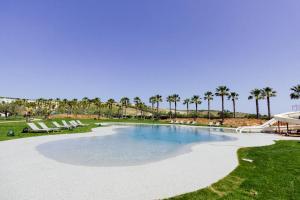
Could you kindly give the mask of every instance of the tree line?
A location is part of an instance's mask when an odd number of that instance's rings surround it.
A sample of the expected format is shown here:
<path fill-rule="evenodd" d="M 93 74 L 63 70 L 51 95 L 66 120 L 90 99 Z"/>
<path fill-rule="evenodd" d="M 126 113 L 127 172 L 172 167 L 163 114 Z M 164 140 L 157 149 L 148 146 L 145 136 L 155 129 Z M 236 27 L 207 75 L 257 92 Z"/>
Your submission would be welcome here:
<path fill-rule="evenodd" d="M 126 97 L 121 98 L 119 103 L 112 98 L 103 103 L 100 98 L 96 98 L 90 99 L 87 97 L 82 98 L 81 100 L 75 99 L 70 100 L 57 98 L 55 99 L 47 99 L 41 98 L 30 102 L 24 99 L 19 99 L 10 103 L 0 102 L 0 112 L 4 113 L 6 117 L 10 114 L 15 115 L 22 113 L 27 116 L 43 116 L 47 117 L 52 114 L 58 113 L 75 114 L 95 114 L 99 118 L 102 116 L 111 118 L 116 117 L 123 118 L 128 116 L 127 111 L 129 107 L 135 109 L 135 117 L 145 118 L 146 113 L 151 113 L 152 120 L 153 118 L 160 119 L 161 112 L 160 109 L 160 105 L 163 101 L 163 97 L 159 94 L 149 97 L 150 107 L 145 104 L 140 97 L 135 97 L 133 100 L 133 104 L 131 104 L 130 98 Z M 167 96 L 165 100 L 169 105 L 169 112 L 168 114 L 170 118 L 176 118 L 178 114 L 177 109 L 178 104 L 181 102 L 186 106 L 186 117 L 191 113 L 190 107 L 192 104 L 195 106 L 194 115 L 196 118 L 198 115 L 198 109 L 203 100 L 207 102 L 207 114 L 208 119 L 211 119 L 211 103 L 217 96 L 220 100 L 221 106 L 220 117 L 223 123 L 225 116 L 225 110 L 224 105 L 226 99 L 232 101 L 232 109 L 233 117 L 236 118 L 236 105 L 240 95 L 236 92 L 232 91 L 226 86 L 220 86 L 215 89 L 215 92 L 209 91 L 205 92 L 203 98 L 198 95 L 194 95 L 190 98 L 186 98 L 181 101 L 181 97 L 177 94 Z M 260 100 L 266 99 L 268 114 L 268 118 L 271 118 L 271 112 L 270 99 L 277 96 L 277 92 L 269 86 L 261 89 L 256 88 L 250 91 L 249 100 L 254 100 L 256 107 L 256 118 L 260 118 L 259 104 Z M 291 90 L 290 97 L 292 99 L 300 99 L 300 84 L 289 89 Z"/>

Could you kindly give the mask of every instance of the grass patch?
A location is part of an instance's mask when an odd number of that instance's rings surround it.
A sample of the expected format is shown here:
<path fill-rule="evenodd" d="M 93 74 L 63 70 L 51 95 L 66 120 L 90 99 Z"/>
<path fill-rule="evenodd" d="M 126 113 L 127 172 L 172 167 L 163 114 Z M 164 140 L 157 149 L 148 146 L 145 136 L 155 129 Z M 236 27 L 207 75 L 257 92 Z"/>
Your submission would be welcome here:
<path fill-rule="evenodd" d="M 22 133 L 22 130 L 28 125 L 24 122 L 14 122 L 0 123 L 0 141 L 15 139 L 29 137 L 40 136 L 49 135 L 64 134 L 79 133 L 90 132 L 92 128 L 98 127 L 94 123 L 101 122 L 116 122 L 137 123 L 158 124 L 168 124 L 165 122 L 155 120 L 151 120 L 129 119 L 109 119 L 103 120 L 85 119 L 81 119 L 82 122 L 86 124 L 90 124 L 88 125 L 90 126 L 78 127 L 72 130 L 62 130 L 58 132 L 42 133 Z M 50 120 L 44 120 L 45 124 L 49 127 L 54 127 L 52 123 L 52 121 L 56 121 L 60 123 L 61 125 L 61 119 L 52 119 Z M 7 136 L 7 131 L 12 130 L 15 132 L 15 136 Z M 71 119 L 65 119 L 65 120 L 69 121 Z"/>
<path fill-rule="evenodd" d="M 175 200 L 181 200 L 185 199 L 192 200 L 199 200 L 203 199 L 207 200 L 216 199 L 228 200 L 237 199 L 259 199 L 264 200 L 268 199 L 285 200 L 293 200 L 300 199 L 300 145 L 299 141 L 278 141 L 274 145 L 262 147 L 243 148 L 238 151 L 239 161 L 239 166 L 231 173 L 226 177 L 218 182 L 206 188 L 190 193 L 178 196 L 170 199 Z M 252 163 L 242 160 L 242 158 L 253 159 Z"/>

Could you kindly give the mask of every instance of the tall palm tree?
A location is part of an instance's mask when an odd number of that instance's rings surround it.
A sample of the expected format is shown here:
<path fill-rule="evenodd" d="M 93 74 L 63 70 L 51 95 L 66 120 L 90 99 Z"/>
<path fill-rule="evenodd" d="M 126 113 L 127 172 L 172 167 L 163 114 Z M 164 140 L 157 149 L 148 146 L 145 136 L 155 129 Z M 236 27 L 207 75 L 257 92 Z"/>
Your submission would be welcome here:
<path fill-rule="evenodd" d="M 177 94 L 173 94 L 172 96 L 174 101 L 175 113 L 175 119 L 177 116 L 177 102 L 180 102 L 180 96 Z"/>
<path fill-rule="evenodd" d="M 97 113 L 98 119 L 100 118 L 101 114 L 101 109 L 102 103 L 100 99 L 100 98 L 97 97 L 92 100 L 92 101 L 94 105 L 95 105 L 97 109 Z"/>
<path fill-rule="evenodd" d="M 112 116 L 112 112 L 113 104 L 115 104 L 116 103 L 114 99 L 108 99 L 107 103 L 110 113 L 110 119 Z"/>
<path fill-rule="evenodd" d="M 146 104 L 144 102 L 140 102 L 138 106 L 139 107 L 141 114 L 140 112 L 141 118 L 145 118 L 144 113 L 145 108 L 146 110 Z"/>
<path fill-rule="evenodd" d="M 157 118 L 159 118 L 159 106 L 160 102 L 164 101 L 162 100 L 162 96 L 158 94 L 153 97 L 155 97 L 156 109 L 157 114 Z"/>
<path fill-rule="evenodd" d="M 216 92 L 215 94 L 216 96 L 220 96 L 222 101 L 222 109 L 221 113 L 222 123 L 224 122 L 224 97 L 229 95 L 229 88 L 226 86 L 220 86 L 216 88 Z"/>
<path fill-rule="evenodd" d="M 236 101 L 238 100 L 239 94 L 235 92 L 230 92 L 230 94 L 228 96 L 228 100 L 232 100 L 233 106 L 233 117 L 236 118 Z"/>
<path fill-rule="evenodd" d="M 82 109 L 83 113 L 87 114 L 88 110 L 90 106 L 90 99 L 88 97 L 84 97 L 84 99 L 83 97 L 80 103 L 80 105 Z"/>
<path fill-rule="evenodd" d="M 149 98 L 149 103 L 151 103 L 152 119 L 154 119 L 154 106 L 156 102 L 156 100 L 155 96 L 153 96 Z"/>
<path fill-rule="evenodd" d="M 254 89 L 251 91 L 250 92 L 250 96 L 248 98 L 249 100 L 254 99 L 255 99 L 256 105 L 256 117 L 258 120 L 259 116 L 259 100 L 263 99 L 264 98 L 262 92 L 262 90 L 260 89 L 256 89 L 258 88 Z"/>
<path fill-rule="evenodd" d="M 170 120 L 172 117 L 172 104 L 174 101 L 174 99 L 172 95 L 171 95 L 169 96 L 168 96 L 166 100 L 169 104 L 169 108 Z"/>
<path fill-rule="evenodd" d="M 195 115 L 196 119 L 198 115 L 198 104 L 201 104 L 201 100 L 200 96 L 196 95 L 194 95 L 191 99 L 191 103 L 195 104 L 196 113 Z"/>
<path fill-rule="evenodd" d="M 120 101 L 121 105 L 125 108 L 124 112 L 125 111 L 123 114 L 123 118 L 124 118 L 124 114 L 126 118 L 127 113 L 126 112 L 127 108 L 130 103 L 130 101 L 128 97 L 122 97 Z"/>
<path fill-rule="evenodd" d="M 187 115 L 188 117 L 189 111 L 189 105 L 191 101 L 188 97 L 187 99 L 184 99 L 183 104 L 186 105 L 186 109 Z"/>
<path fill-rule="evenodd" d="M 136 118 L 138 114 L 139 104 L 141 103 L 141 99 L 139 97 L 135 97 L 133 101 L 134 101 L 136 110 Z"/>
<path fill-rule="evenodd" d="M 208 117 L 209 121 L 211 117 L 210 114 L 210 104 L 213 99 L 213 95 L 214 96 L 212 92 L 211 91 L 207 91 L 204 95 L 204 100 L 207 100 L 208 104 Z"/>
<path fill-rule="evenodd" d="M 290 94 L 290 98 L 293 99 L 300 99 L 300 84 L 299 84 L 295 86 L 294 86 L 291 88 L 289 89 L 293 92 Z"/>
<path fill-rule="evenodd" d="M 266 87 L 262 89 L 262 96 L 265 97 L 266 97 L 267 101 L 268 114 L 268 118 L 271 119 L 271 114 L 270 103 L 270 99 L 271 97 L 275 97 L 277 94 L 277 92 L 270 87 Z"/>

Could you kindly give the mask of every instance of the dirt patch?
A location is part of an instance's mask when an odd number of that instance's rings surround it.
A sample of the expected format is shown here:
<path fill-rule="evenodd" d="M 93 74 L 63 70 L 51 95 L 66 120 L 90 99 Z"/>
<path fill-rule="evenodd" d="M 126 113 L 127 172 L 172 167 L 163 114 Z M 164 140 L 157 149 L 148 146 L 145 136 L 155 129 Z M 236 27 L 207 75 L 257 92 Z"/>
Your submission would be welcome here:
<path fill-rule="evenodd" d="M 232 127 L 249 126 L 254 126 L 263 124 L 263 123 L 267 121 L 262 119 L 257 119 L 239 118 L 230 118 L 224 120 L 224 126 Z M 217 119 L 209 120 L 206 118 L 197 118 L 195 121 L 200 124 L 203 125 L 207 125 L 211 122 L 212 123 L 220 122 L 220 119 Z M 175 119 L 173 120 L 186 122 L 189 121 L 194 121 L 194 119 L 192 118 L 182 118 L 178 119 Z M 171 120 L 167 120 L 165 121 L 169 121 Z"/>

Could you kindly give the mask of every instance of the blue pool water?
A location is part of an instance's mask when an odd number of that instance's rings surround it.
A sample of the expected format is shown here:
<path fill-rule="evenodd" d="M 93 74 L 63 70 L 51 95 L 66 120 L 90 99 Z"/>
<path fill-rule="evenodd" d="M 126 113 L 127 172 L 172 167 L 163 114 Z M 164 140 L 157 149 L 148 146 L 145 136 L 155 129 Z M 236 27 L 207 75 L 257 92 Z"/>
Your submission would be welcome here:
<path fill-rule="evenodd" d="M 42 155 L 60 162 L 76 165 L 97 166 L 122 166 L 139 165 L 157 161 L 181 154 L 189 152 L 192 144 L 203 142 L 232 140 L 233 138 L 226 136 L 212 134 L 208 129 L 203 129 L 194 127 L 162 126 L 136 125 L 138 126 L 129 126 L 125 128 L 118 128 L 116 134 L 104 136 L 97 136 L 67 139 L 45 143 L 38 146 L 37 149 Z"/>

